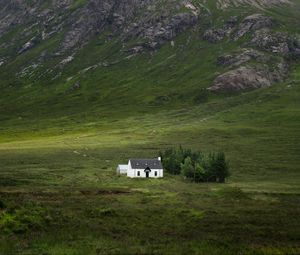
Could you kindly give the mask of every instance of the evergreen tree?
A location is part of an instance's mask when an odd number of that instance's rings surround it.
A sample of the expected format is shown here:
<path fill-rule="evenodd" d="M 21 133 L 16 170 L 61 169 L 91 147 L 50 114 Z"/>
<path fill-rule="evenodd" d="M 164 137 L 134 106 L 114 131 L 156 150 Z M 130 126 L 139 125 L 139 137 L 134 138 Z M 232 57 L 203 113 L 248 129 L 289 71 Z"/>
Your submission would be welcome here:
<path fill-rule="evenodd" d="M 190 178 L 194 179 L 195 171 L 194 167 L 192 163 L 192 159 L 190 157 L 186 157 L 188 158 L 185 158 L 184 163 L 181 164 L 181 171 L 182 175 L 188 178 Z"/>
<path fill-rule="evenodd" d="M 207 182 L 216 182 L 217 180 L 217 172 L 216 157 L 215 153 L 210 153 L 207 159 L 206 167 L 207 173 Z"/>
<path fill-rule="evenodd" d="M 224 183 L 229 175 L 229 166 L 227 161 L 223 152 L 215 153 L 210 153 L 208 156 L 204 155 L 198 151 L 193 151 L 190 149 L 183 149 L 181 146 L 177 149 L 171 148 L 166 150 L 164 153 L 160 152 L 160 156 L 162 157 L 162 162 L 165 169 L 170 173 L 176 175 L 181 174 L 186 177 L 196 182 L 217 182 Z"/>
<path fill-rule="evenodd" d="M 215 157 L 215 171 L 217 179 L 218 182 L 223 183 L 225 182 L 226 178 L 230 176 L 229 170 L 229 166 L 227 161 L 226 160 L 224 152 L 219 152 Z"/>
<path fill-rule="evenodd" d="M 194 177 L 195 182 L 202 182 L 206 181 L 206 176 L 207 174 L 205 170 L 201 164 L 200 163 L 196 163 L 195 168 L 195 179 Z"/>

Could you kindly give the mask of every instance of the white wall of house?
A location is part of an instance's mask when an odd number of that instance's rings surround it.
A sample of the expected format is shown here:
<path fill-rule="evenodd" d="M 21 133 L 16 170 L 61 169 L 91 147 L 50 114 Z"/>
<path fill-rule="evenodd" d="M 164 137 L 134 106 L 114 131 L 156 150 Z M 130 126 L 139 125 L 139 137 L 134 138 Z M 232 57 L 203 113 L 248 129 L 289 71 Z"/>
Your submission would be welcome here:
<path fill-rule="evenodd" d="M 116 172 L 117 170 L 117 174 L 127 174 L 128 169 L 128 165 L 118 165 Z"/>
<path fill-rule="evenodd" d="M 135 176 L 135 172 L 131 167 L 130 160 L 128 163 L 127 177 L 134 178 Z"/>
<path fill-rule="evenodd" d="M 130 160 L 128 163 L 127 177 L 134 178 L 146 178 L 146 171 L 145 173 L 144 169 L 132 169 L 131 167 Z M 151 169 L 151 172 L 149 172 L 149 178 L 163 178 L 163 169 Z"/>

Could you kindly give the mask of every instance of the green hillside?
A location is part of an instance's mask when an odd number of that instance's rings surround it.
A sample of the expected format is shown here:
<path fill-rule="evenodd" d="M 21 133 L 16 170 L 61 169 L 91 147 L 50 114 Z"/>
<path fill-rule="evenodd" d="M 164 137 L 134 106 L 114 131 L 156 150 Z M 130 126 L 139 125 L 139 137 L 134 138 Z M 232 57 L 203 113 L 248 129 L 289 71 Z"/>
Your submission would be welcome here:
<path fill-rule="evenodd" d="M 25 22 L 0 34 L 0 54 L 0 83 L 0 255 L 17 254 L 232 254 L 296 255 L 300 253 L 300 224 L 298 219 L 300 214 L 299 160 L 300 148 L 300 71 L 299 56 L 292 54 L 274 53 L 249 43 L 254 32 L 249 32 L 236 40 L 232 39 L 235 32 L 214 43 L 204 39 L 203 34 L 210 28 L 221 28 L 231 16 L 237 16 L 239 26 L 245 17 L 257 12 L 275 20 L 272 32 L 284 32 L 295 38 L 300 37 L 299 2 L 267 8 L 245 5 L 231 5 L 226 9 L 217 8 L 217 1 L 194 1 L 193 4 L 201 9 L 197 23 L 153 50 L 144 50 L 136 55 L 128 52 L 144 39 L 132 38 L 126 41 L 109 26 L 74 50 L 70 49 L 61 54 L 56 54 L 69 27 L 69 23 L 47 40 L 39 39 L 40 28 L 28 28 L 37 21 L 34 15 Z M 156 157 L 161 150 L 180 145 L 205 152 L 224 151 L 230 163 L 231 175 L 226 184 L 193 183 L 178 176 L 167 175 L 162 180 L 132 180 L 115 175 L 116 164 L 126 163 L 129 158 Z M 275 69 L 281 61 L 288 64 L 288 75 L 283 79 L 263 88 L 216 93 L 209 90 L 217 77 L 237 67 L 217 64 L 220 56 L 239 53 L 249 48 L 260 52 L 265 60 L 252 59 L 239 65 Z M 72 1 L 72 5 L 64 12 L 59 21 L 78 14 L 88 1 Z M 36 34 L 38 42 L 34 47 L 21 54 L 16 52 Z M 161 9 L 171 1 L 160 1 Z M 74 58 L 66 64 L 61 63 L 70 56 Z M 181 8 L 173 12 L 185 13 L 187 9 Z M 49 0 L 38 8 L 48 8 Z M 21 36 L 22 31 L 29 31 L 27 37 Z M 27 1 L 29 5 L 37 5 L 36 1 Z M 148 14 L 141 9 L 141 16 Z"/>
<path fill-rule="evenodd" d="M 258 12 L 257 9 L 238 7 L 223 11 L 217 10 L 213 2 L 208 5 L 210 16 L 204 15 L 196 26 L 186 31 L 174 39 L 174 48 L 168 42 L 158 50 L 151 52 L 145 52 L 137 56 L 132 56 L 120 49 L 122 43 L 120 38 L 116 35 L 107 42 L 107 36 L 112 35 L 110 31 L 103 32 L 92 40 L 84 47 L 74 53 L 70 52 L 64 56 L 50 56 L 56 51 L 64 31 L 21 55 L 15 53 L 27 39 L 13 45 L 11 56 L 12 60 L 5 65 L 1 66 L 1 81 L 0 116 L 3 123 L 17 130 L 31 121 L 40 122 L 47 124 L 49 120 L 60 123 L 69 122 L 72 127 L 77 121 L 84 122 L 95 122 L 99 123 L 108 118 L 119 120 L 132 116 L 138 116 L 145 112 L 152 114 L 166 110 L 205 105 L 205 103 L 215 101 L 223 101 L 224 96 L 207 93 L 205 89 L 210 86 L 217 75 L 229 69 L 217 64 L 217 59 L 224 54 L 236 53 L 242 48 L 247 48 L 249 44 L 246 36 L 235 42 L 225 39 L 218 43 L 211 43 L 203 40 L 202 35 L 207 27 L 221 27 L 227 18 L 234 15 L 241 15 L 245 16 Z M 297 18 L 299 13 L 299 3 L 291 7 L 276 7 L 262 11 L 273 17 L 277 23 L 274 29 L 278 30 L 287 31 L 294 35 L 298 33 L 299 22 Z M 0 43 L 19 36 L 22 27 L 18 27 L 0 37 Z M 62 68 L 58 68 L 60 64 L 68 55 L 74 55 L 74 60 Z M 14 126 L 13 121 L 21 117 L 22 121 Z M 290 59 L 292 68 L 297 65 L 294 59 Z M 45 61 L 34 67 L 40 57 Z M 71 90 L 78 81 L 80 88 Z M 126 44 L 127 48 L 136 43 L 133 41 Z M 296 81 L 289 77 L 287 83 Z M 3 56 L 9 52 L 3 49 Z M 80 6 L 79 1 L 73 6 Z M 273 62 L 279 57 L 274 56 Z M 44 124 L 40 128 L 44 130 Z M 58 120 L 63 117 L 63 121 Z"/>

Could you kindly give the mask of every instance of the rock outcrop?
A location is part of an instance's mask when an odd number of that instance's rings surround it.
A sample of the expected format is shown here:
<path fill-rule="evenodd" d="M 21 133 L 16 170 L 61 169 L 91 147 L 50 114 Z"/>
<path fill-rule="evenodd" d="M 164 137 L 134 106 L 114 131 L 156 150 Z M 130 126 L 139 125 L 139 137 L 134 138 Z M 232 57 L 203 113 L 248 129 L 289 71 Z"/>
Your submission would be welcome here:
<path fill-rule="evenodd" d="M 217 77 L 213 83 L 213 86 L 209 88 L 210 91 L 217 92 L 234 92 L 244 90 L 271 86 L 270 74 L 264 70 L 258 70 L 253 68 L 243 67 L 227 72 Z"/>
<path fill-rule="evenodd" d="M 223 66 L 227 69 L 232 69 L 220 75 L 215 79 L 209 90 L 215 92 L 229 92 L 247 90 L 270 86 L 275 83 L 283 80 L 287 75 L 288 71 L 288 67 L 284 59 L 288 56 L 300 57 L 300 44 L 298 39 L 292 37 L 286 33 L 280 32 L 273 32 L 272 28 L 276 26 L 276 22 L 268 16 L 257 13 L 246 17 L 238 24 L 235 22 L 226 22 L 222 28 L 207 30 L 204 34 L 204 38 L 210 42 L 215 43 L 220 41 L 227 37 L 228 40 L 236 41 L 248 34 L 253 39 L 243 44 L 248 48 L 232 54 L 224 54 L 217 59 L 217 64 Z M 251 61 L 251 66 L 247 63 Z"/>
<path fill-rule="evenodd" d="M 239 39 L 245 35 L 250 32 L 254 32 L 261 29 L 266 28 L 271 28 L 274 24 L 273 20 L 270 17 L 257 13 L 246 17 L 242 20 L 240 24 L 238 24 L 238 18 L 235 16 L 229 18 L 225 23 L 223 27 L 219 28 L 212 28 L 207 30 L 204 34 L 203 38 L 208 41 L 213 42 L 217 42 L 223 40 L 227 36 L 235 41 Z"/>
<path fill-rule="evenodd" d="M 194 9 L 172 15 L 175 10 L 182 7 L 185 3 L 170 5 L 170 9 L 161 10 L 159 14 L 156 14 L 156 6 L 153 0 L 142 1 L 132 0 L 124 0 L 120 1 L 106 0 L 104 1 L 90 0 L 87 6 L 73 15 L 75 17 L 70 20 L 71 29 L 66 35 L 63 41 L 61 51 L 65 51 L 76 46 L 78 46 L 87 41 L 93 36 L 100 33 L 106 29 L 110 28 L 115 33 L 122 36 L 125 42 L 133 38 L 141 38 L 144 42 L 142 46 L 149 49 L 155 49 L 163 43 L 170 40 L 186 29 L 197 23 L 197 14 Z M 133 19 L 142 9 L 147 14 L 141 17 L 137 22 Z"/>
<path fill-rule="evenodd" d="M 290 4 L 290 1 L 288 0 L 218 0 L 217 3 L 217 7 L 220 9 L 226 9 L 233 6 L 238 6 L 247 5 L 259 8 L 264 8 L 272 6 L 286 4 Z"/>
<path fill-rule="evenodd" d="M 224 39 L 226 35 L 226 30 L 224 29 L 208 29 L 205 33 L 204 32 L 203 39 L 208 41 L 212 43 L 218 42 Z"/>
<path fill-rule="evenodd" d="M 278 82 L 283 80 L 287 74 L 288 70 L 288 66 L 284 63 L 281 63 L 276 66 L 274 70 L 270 70 L 266 67 L 253 67 L 243 66 L 233 70 L 227 72 L 219 76 L 214 80 L 213 85 L 209 89 L 210 91 L 215 92 L 237 92 L 245 90 L 250 90 L 265 87 L 270 87 L 273 83 Z"/>
<path fill-rule="evenodd" d="M 195 13 L 191 11 L 191 12 L 178 13 L 170 17 L 166 16 L 162 16 L 154 18 L 146 19 L 139 23 L 140 24 L 135 23 L 131 24 L 128 29 L 128 32 L 125 37 L 125 41 L 135 37 L 141 38 L 143 42 L 142 47 L 150 49 L 155 49 L 165 42 L 170 41 L 180 33 L 196 24 L 198 17 Z"/>
<path fill-rule="evenodd" d="M 91 67 L 109 67 L 126 59 L 127 60 L 143 52 L 150 52 L 152 56 L 161 46 L 168 42 L 172 45 L 173 49 L 189 50 L 187 46 L 193 40 L 193 44 L 199 42 L 201 38 L 211 43 L 230 43 L 234 46 L 239 46 L 231 53 L 224 54 L 215 61 L 224 68 L 224 74 L 217 77 L 210 89 L 215 92 L 228 90 L 232 91 L 269 86 L 273 83 L 282 79 L 286 75 L 285 58 L 292 56 L 298 58 L 300 54 L 300 41 L 296 36 L 281 32 L 274 32 L 277 25 L 276 16 L 272 19 L 264 9 L 268 5 L 289 3 L 289 0 L 217 0 L 218 7 L 225 10 L 231 6 L 252 5 L 245 13 L 234 11 L 225 13 L 226 19 L 214 14 L 215 9 L 210 9 L 206 1 L 176 0 L 157 1 L 153 0 L 88 0 L 84 1 L 66 0 L 53 0 L 46 3 L 40 0 L 14 0 L 10 1 L 0 0 L 0 37 L 5 36 L 8 32 L 21 28 L 19 33 L 12 33 L 8 40 L 1 41 L 0 68 L 9 67 L 9 62 L 22 54 L 27 54 L 37 48 L 35 58 L 23 64 L 15 73 L 17 77 L 29 75 L 33 78 L 35 72 L 39 78 L 46 73 L 50 78 L 62 77 L 64 69 L 68 66 L 77 63 L 77 53 L 90 42 L 97 39 L 97 45 L 107 44 L 116 44 L 115 53 L 120 55 L 108 60 L 101 60 L 97 63 L 87 63 L 81 70 L 87 70 Z M 177 42 L 174 38 L 190 29 L 192 33 L 188 35 L 185 43 Z M 39 50 L 44 48 L 40 44 L 46 45 L 43 55 Z M 47 60 L 52 65 L 45 70 Z M 275 70 L 270 70 L 268 66 L 275 66 Z M 257 10 L 250 15 L 249 10 Z"/>
<path fill-rule="evenodd" d="M 265 63 L 266 62 L 269 60 L 269 57 L 264 54 L 263 53 L 253 49 L 243 49 L 242 52 L 232 54 L 228 54 L 220 56 L 217 60 L 217 64 L 226 67 L 232 67 L 239 66 L 246 63 L 251 60 L 256 60 L 256 61 Z"/>
<path fill-rule="evenodd" d="M 273 26 L 273 22 L 271 18 L 261 14 L 255 14 L 248 16 L 242 21 L 238 27 L 237 31 L 234 35 L 234 40 L 236 40 L 240 38 L 246 34 L 246 33 L 256 31 L 263 28 L 268 28 Z"/>
<path fill-rule="evenodd" d="M 268 51 L 273 53 L 277 53 L 285 55 L 289 54 L 292 50 L 289 45 L 292 40 L 286 33 L 278 32 L 272 32 L 268 29 L 262 29 L 257 31 L 256 31 L 250 43 L 259 48 L 263 50 Z"/>

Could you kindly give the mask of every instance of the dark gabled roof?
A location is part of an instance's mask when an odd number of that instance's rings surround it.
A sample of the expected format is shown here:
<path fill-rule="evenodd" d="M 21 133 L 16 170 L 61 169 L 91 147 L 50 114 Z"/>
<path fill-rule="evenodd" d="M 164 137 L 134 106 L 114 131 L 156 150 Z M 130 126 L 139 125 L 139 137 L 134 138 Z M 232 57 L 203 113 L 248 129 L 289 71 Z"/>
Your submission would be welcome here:
<path fill-rule="evenodd" d="M 162 165 L 160 160 L 156 159 L 130 159 L 131 168 L 136 169 L 143 169 L 143 170 L 147 168 L 148 166 L 151 169 L 163 169 Z"/>

